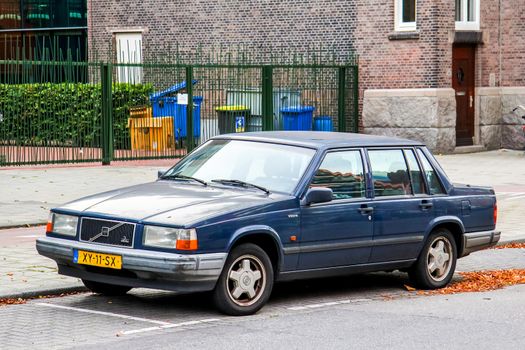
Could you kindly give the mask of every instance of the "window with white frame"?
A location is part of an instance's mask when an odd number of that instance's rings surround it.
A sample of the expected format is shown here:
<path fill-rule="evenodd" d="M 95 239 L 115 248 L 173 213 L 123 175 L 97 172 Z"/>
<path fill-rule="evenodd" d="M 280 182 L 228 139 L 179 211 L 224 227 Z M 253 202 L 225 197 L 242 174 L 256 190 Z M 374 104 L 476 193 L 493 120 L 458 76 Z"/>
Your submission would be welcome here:
<path fill-rule="evenodd" d="M 395 31 L 416 31 L 416 8 L 417 0 L 395 0 Z"/>
<path fill-rule="evenodd" d="M 134 66 L 133 64 L 138 64 L 142 63 L 142 33 L 115 33 L 117 66 L 117 81 L 120 83 L 140 84 L 142 80 L 142 67 L 138 65 Z"/>
<path fill-rule="evenodd" d="M 456 30 L 480 30 L 480 0 L 455 0 L 455 24 Z"/>

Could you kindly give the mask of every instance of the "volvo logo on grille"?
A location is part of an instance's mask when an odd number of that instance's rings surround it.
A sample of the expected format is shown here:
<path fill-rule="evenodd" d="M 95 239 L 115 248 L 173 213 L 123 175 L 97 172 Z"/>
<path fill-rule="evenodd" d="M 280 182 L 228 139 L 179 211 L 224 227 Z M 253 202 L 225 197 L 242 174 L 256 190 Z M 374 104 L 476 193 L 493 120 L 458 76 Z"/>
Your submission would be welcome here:
<path fill-rule="evenodd" d="M 94 236 L 89 239 L 89 242 L 91 242 L 95 241 L 101 237 L 109 237 L 110 232 L 123 225 L 125 224 L 123 223 L 119 223 L 111 227 L 102 226 L 100 233 Z"/>

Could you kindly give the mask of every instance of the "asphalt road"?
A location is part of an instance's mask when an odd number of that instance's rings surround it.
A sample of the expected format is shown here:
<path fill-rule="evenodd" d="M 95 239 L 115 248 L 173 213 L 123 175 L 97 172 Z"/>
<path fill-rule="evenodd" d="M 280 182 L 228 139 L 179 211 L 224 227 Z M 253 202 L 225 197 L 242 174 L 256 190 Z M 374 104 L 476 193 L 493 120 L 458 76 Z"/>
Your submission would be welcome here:
<path fill-rule="evenodd" d="M 109 298 L 88 293 L 57 298 L 32 300 L 26 304 L 0 307 L 0 349 L 36 348 L 41 349 L 69 348 L 102 349 L 201 349 L 237 349 L 241 348 L 262 349 L 374 348 L 419 349 L 423 348 L 500 349 L 516 349 L 525 347 L 523 336 L 525 320 L 525 286 L 510 287 L 501 291 L 443 296 L 418 296 L 405 290 L 403 286 L 407 281 L 405 275 L 380 273 L 351 277 L 288 283 L 278 285 L 268 305 L 258 315 L 247 317 L 228 317 L 217 313 L 210 302 L 207 294 L 183 295 L 137 289 L 126 296 Z"/>

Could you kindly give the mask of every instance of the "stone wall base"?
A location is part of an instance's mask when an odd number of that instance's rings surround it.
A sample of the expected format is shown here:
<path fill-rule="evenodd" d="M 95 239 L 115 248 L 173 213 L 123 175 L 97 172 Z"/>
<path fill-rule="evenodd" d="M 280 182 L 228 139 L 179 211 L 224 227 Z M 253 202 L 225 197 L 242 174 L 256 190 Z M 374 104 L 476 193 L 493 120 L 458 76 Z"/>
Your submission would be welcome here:
<path fill-rule="evenodd" d="M 477 100 L 479 116 L 480 143 L 488 149 L 496 149 L 500 148 L 515 149 L 525 149 L 525 136 L 522 128 L 525 122 L 520 116 L 525 114 L 525 110 L 519 110 L 514 113 L 511 111 L 519 105 L 525 106 L 525 87 L 509 87 L 489 88 L 481 87 L 476 89 Z"/>
<path fill-rule="evenodd" d="M 435 152 L 442 153 L 450 153 L 454 151 L 456 144 L 455 128 L 456 124 L 456 111 L 455 92 L 451 87 L 441 89 L 404 89 L 366 90 L 364 93 L 362 123 L 364 133 L 399 137 L 417 140 L 424 143 Z M 520 116 L 525 114 L 525 109 L 512 113 L 513 109 L 520 105 L 525 106 L 525 87 L 478 87 L 476 94 L 475 143 L 481 145 L 488 150 L 503 148 L 514 149 L 525 149 L 525 137 L 523 129 L 525 122 Z"/>
<path fill-rule="evenodd" d="M 454 90 L 450 88 L 442 89 L 404 89 L 368 90 L 364 91 L 363 110 L 363 132 L 378 135 L 393 136 L 417 140 L 423 142 L 433 151 L 439 153 L 451 153 L 455 147 L 455 132 L 456 106 Z"/>

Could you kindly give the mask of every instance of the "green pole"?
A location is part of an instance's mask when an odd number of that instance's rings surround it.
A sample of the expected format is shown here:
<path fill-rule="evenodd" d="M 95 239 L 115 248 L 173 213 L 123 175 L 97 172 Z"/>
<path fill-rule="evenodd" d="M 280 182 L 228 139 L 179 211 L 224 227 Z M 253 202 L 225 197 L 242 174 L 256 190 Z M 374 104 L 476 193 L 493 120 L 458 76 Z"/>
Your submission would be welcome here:
<path fill-rule="evenodd" d="M 346 88 L 346 67 L 339 67 L 338 70 L 338 132 L 346 132 L 346 121 L 345 110 Z"/>
<path fill-rule="evenodd" d="M 192 151 L 195 145 L 194 143 L 193 122 L 193 66 L 186 66 L 186 81 L 188 100 L 186 120 L 187 118 L 187 149 L 188 153 Z"/>
<path fill-rule="evenodd" d="M 113 138 L 112 105 L 112 69 L 110 64 L 103 63 L 100 67 L 101 71 L 102 99 L 102 104 L 101 108 L 102 116 L 101 124 L 102 164 L 108 166 L 113 158 Z"/>
<path fill-rule="evenodd" d="M 274 129 L 273 116 L 273 67 L 269 66 L 262 66 L 262 97 L 263 131 L 270 131 Z"/>
<path fill-rule="evenodd" d="M 354 116 L 353 114 L 354 119 L 353 132 L 357 133 L 359 131 L 358 127 L 359 119 L 358 113 L 359 115 L 359 98 L 358 77 L 358 66 L 357 64 L 353 66 L 353 95 L 354 103 L 353 107 L 354 111 Z"/>

